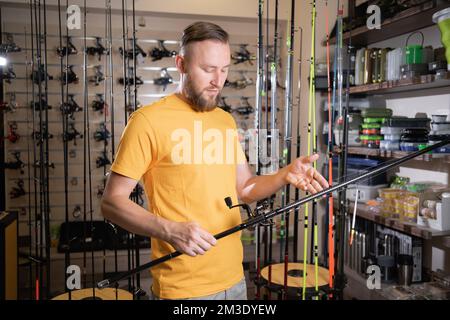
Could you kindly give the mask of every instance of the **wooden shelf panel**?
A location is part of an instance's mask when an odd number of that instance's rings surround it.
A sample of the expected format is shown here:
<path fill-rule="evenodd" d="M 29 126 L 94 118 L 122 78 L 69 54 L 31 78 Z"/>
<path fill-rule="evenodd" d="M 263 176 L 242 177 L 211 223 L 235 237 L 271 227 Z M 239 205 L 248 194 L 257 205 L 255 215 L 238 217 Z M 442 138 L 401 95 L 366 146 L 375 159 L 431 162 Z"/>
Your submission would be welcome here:
<path fill-rule="evenodd" d="M 443 88 L 450 88 L 450 79 L 441 79 L 435 80 L 433 76 L 429 75 L 423 75 L 425 76 L 415 77 L 411 79 L 398 80 L 394 81 L 387 81 L 379 83 L 362 85 L 358 86 L 354 86 L 349 88 L 349 94 L 370 94 L 395 93 L 405 92 L 421 90 Z"/>
<path fill-rule="evenodd" d="M 365 25 L 357 28 L 349 32 L 344 32 L 343 39 L 346 43 L 351 36 L 351 41 L 353 46 L 364 46 L 402 35 L 427 27 L 434 25 L 432 21 L 432 15 L 436 12 L 449 6 L 448 3 L 441 4 L 434 8 L 433 1 L 432 0 L 423 4 L 403 11 L 391 18 L 387 19 L 382 22 L 381 29 L 377 29 L 369 30 Z M 336 44 L 336 38 L 334 37 L 330 39 L 330 44 Z"/>
<path fill-rule="evenodd" d="M 377 149 L 372 149 L 365 147 L 348 147 L 348 154 L 353 155 L 360 155 L 376 157 L 387 158 L 401 158 L 407 156 L 412 152 L 400 151 L 389 151 Z M 433 159 L 432 154 L 427 154 L 416 157 L 412 160 L 420 161 L 430 161 Z M 336 153 L 340 153 L 339 147 L 335 146 L 333 151 Z"/>
<path fill-rule="evenodd" d="M 365 204 L 359 203 L 357 210 L 357 216 L 376 223 L 398 231 L 411 235 L 425 239 L 430 239 L 434 237 L 441 236 L 450 235 L 450 231 L 440 231 L 420 226 L 415 223 L 405 222 L 398 219 L 389 218 L 383 217 L 370 211 L 369 206 Z M 349 212 L 353 212 L 354 207 L 354 203 L 351 201 L 349 208 Z"/>

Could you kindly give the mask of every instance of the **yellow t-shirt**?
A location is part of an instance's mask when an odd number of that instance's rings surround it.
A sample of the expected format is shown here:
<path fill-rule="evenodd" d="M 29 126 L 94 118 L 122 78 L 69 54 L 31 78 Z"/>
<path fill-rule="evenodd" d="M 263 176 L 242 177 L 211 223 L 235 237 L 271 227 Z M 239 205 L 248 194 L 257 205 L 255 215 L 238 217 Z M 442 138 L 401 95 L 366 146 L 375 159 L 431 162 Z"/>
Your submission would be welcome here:
<path fill-rule="evenodd" d="M 237 203 L 236 184 L 236 164 L 243 159 L 244 155 L 237 138 L 236 124 L 232 116 L 219 108 L 209 112 L 196 112 L 185 102 L 174 94 L 142 108 L 133 113 L 121 139 L 111 171 L 138 180 L 142 178 L 149 204 L 149 211 L 167 219 L 180 222 L 195 221 L 203 228 L 214 235 L 241 223 L 240 211 L 236 208 L 229 210 L 223 199 L 231 196 L 233 203 Z M 232 287 L 243 277 L 243 248 L 240 239 L 240 231 L 219 240 L 205 255 L 193 257 L 182 255 L 151 268 L 154 294 L 165 299 L 178 299 L 210 295 Z M 166 242 L 152 238 L 151 243 L 153 260 L 174 251 L 173 247 Z"/>

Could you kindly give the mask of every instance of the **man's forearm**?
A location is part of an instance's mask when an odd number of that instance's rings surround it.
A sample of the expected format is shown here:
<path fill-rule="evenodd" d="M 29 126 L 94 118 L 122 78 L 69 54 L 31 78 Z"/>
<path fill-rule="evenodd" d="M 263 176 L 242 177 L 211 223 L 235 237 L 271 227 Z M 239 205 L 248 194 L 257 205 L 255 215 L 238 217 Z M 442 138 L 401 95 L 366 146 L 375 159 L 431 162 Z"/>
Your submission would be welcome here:
<path fill-rule="evenodd" d="M 166 241 L 169 237 L 170 221 L 160 217 L 156 216 L 127 198 L 120 196 L 110 196 L 102 200 L 101 207 L 102 212 L 105 218 L 133 233 L 145 236 L 158 238 Z"/>
<path fill-rule="evenodd" d="M 268 175 L 254 176 L 249 179 L 246 183 L 242 190 L 240 197 L 241 201 L 248 203 L 248 204 L 268 197 L 277 192 L 281 188 L 287 184 L 286 177 L 286 173 L 287 167 L 281 169 L 276 173 L 272 175 Z"/>

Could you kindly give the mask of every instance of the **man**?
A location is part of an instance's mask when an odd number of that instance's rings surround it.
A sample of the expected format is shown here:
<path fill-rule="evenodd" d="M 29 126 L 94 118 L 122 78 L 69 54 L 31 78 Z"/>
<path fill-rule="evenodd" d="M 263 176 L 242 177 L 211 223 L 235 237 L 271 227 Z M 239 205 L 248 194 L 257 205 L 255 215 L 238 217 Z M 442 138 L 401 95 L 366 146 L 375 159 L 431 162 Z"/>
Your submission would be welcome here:
<path fill-rule="evenodd" d="M 151 237 L 152 260 L 167 254 L 177 249 L 185 254 L 154 267 L 151 271 L 153 279 L 152 292 L 156 299 L 246 299 L 246 287 L 242 265 L 243 253 L 239 232 L 217 241 L 212 235 L 241 224 L 240 209 L 229 210 L 223 199 L 230 196 L 235 203 L 239 201 L 250 203 L 268 197 L 288 183 L 311 193 L 317 192 L 328 186 L 326 180 L 310 166 L 319 156 L 301 157 L 271 176 L 253 176 L 235 134 L 230 142 L 237 147 L 223 145 L 224 140 L 229 144 L 229 131 L 236 132 L 236 125 L 231 115 L 216 107 L 227 76 L 230 63 L 230 50 L 227 32 L 213 23 L 197 22 L 186 28 L 182 37 L 180 53 L 175 60 L 181 79 L 178 92 L 148 106 L 143 107 L 134 112 L 122 136 L 108 182 L 104 192 L 101 206 L 104 217 L 134 233 Z M 136 184 L 142 177 L 149 203 L 149 212 L 128 199 Z M 220 142 L 213 145 L 213 138 Z"/>

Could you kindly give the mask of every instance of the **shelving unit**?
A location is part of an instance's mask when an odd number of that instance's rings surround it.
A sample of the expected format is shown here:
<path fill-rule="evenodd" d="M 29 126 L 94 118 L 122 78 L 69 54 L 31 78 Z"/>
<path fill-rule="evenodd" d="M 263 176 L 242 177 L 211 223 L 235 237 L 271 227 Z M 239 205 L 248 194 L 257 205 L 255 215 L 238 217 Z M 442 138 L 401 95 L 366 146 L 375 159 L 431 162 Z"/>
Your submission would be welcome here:
<path fill-rule="evenodd" d="M 370 235 L 371 246 L 370 253 L 376 257 L 379 253 L 374 247 L 378 248 L 384 242 L 375 243 L 381 234 L 400 234 L 411 238 L 411 243 L 415 240 L 419 245 L 422 270 L 431 271 L 435 261 L 431 248 L 442 239 L 450 238 L 450 231 L 440 231 L 399 219 L 391 218 L 387 215 L 380 214 L 371 209 L 369 205 L 359 202 L 356 214 L 358 218 L 356 231 L 363 232 L 364 237 Z M 365 25 L 344 33 L 343 40 L 346 44 L 351 38 L 351 45 L 357 48 L 376 46 L 404 46 L 404 43 L 389 41 L 382 45 L 377 43 L 396 37 L 408 34 L 417 30 L 433 26 L 432 16 L 434 13 L 450 6 L 450 1 L 428 1 L 420 5 L 404 11 L 391 18 L 383 20 L 380 30 L 369 30 Z M 427 75 L 394 81 L 387 81 L 356 86 L 350 86 L 348 93 L 351 98 L 359 98 L 395 100 L 400 99 L 424 97 L 438 95 L 447 95 L 450 91 L 450 71 L 438 79 L 433 75 Z M 346 296 L 351 299 L 394 299 L 395 297 L 383 294 L 384 289 L 392 287 L 387 284 L 382 286 L 382 290 L 367 290 L 366 277 L 345 265 L 344 272 L 348 281 L 346 288 L 351 288 Z M 412 153 L 403 151 L 390 151 L 360 147 L 348 147 L 344 149 L 334 145 L 333 153 L 339 157 L 341 161 L 347 156 L 356 156 L 366 158 L 375 158 L 386 161 L 405 157 Z M 442 163 L 447 164 L 450 160 L 450 155 L 429 153 L 412 159 L 410 163 L 411 167 L 431 170 L 435 170 L 434 165 L 442 170 Z M 354 202 L 347 201 L 345 195 L 341 203 L 346 204 L 344 209 L 350 217 L 354 210 Z M 427 112 L 431 118 L 431 108 L 417 104 L 413 106 L 415 112 Z M 392 108 L 396 115 L 402 115 L 402 105 L 395 101 Z M 349 4 L 349 15 L 353 14 L 356 2 L 351 0 Z M 335 215 L 339 215 L 339 201 L 335 199 L 334 203 Z M 428 281 L 424 271 L 420 271 L 422 275 L 422 281 Z M 319 93 L 323 98 L 327 95 L 326 90 Z M 336 38 L 332 38 L 330 42 L 336 45 Z M 413 250 L 412 255 L 418 253 Z M 435 32 L 439 32 L 437 26 Z M 407 112 L 410 117 L 411 112 Z M 442 108 L 447 109 L 446 105 Z M 447 248 L 444 243 L 443 247 Z"/>
<path fill-rule="evenodd" d="M 359 203 L 357 209 L 357 216 L 376 223 L 401 232 L 427 240 L 436 237 L 445 236 L 450 235 L 450 231 L 440 231 L 433 229 L 424 227 L 414 223 L 402 221 L 400 219 L 396 219 L 382 216 L 371 211 L 368 205 Z M 354 204 L 352 201 L 349 206 L 349 210 L 353 212 L 354 208 Z"/>
<path fill-rule="evenodd" d="M 346 41 L 351 37 L 353 45 L 360 46 L 366 45 L 378 42 L 404 34 L 406 34 L 433 25 L 432 20 L 432 15 L 436 12 L 449 6 L 446 4 L 440 4 L 436 5 L 436 1 L 428 1 L 423 4 L 403 11 L 391 18 L 385 19 L 382 23 L 380 29 L 369 30 L 365 25 L 357 28 L 349 32 L 345 32 L 343 35 L 343 40 Z M 336 38 L 334 37 L 330 39 L 330 44 L 336 44 Z"/>

